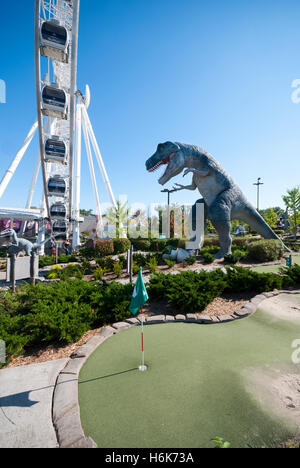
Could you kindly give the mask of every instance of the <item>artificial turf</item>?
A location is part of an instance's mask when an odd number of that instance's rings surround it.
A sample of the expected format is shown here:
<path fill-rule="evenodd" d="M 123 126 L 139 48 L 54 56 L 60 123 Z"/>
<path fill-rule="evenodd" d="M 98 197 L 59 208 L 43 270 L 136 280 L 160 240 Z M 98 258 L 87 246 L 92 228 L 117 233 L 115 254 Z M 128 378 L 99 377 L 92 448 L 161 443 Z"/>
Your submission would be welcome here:
<path fill-rule="evenodd" d="M 299 371 L 299 366 L 291 363 L 291 343 L 300 336 L 300 321 L 277 320 L 263 309 L 249 318 L 225 324 L 207 325 L 172 323 L 145 327 L 145 352 L 148 369 L 145 373 L 138 370 L 140 354 L 140 327 L 134 327 L 114 336 L 103 343 L 90 357 L 82 368 L 79 379 L 79 398 L 82 424 L 86 435 L 92 437 L 101 448 L 177 448 L 212 447 L 211 439 L 217 436 L 222 437 L 234 447 L 261 446 L 275 446 L 295 435 L 295 428 L 288 420 L 280 418 L 277 413 L 266 407 L 248 390 L 244 376 L 248 370 L 263 369 L 272 366 L 278 369 L 284 367 L 295 373 Z"/>
<path fill-rule="evenodd" d="M 284 263 L 280 265 L 267 265 L 255 267 L 253 267 L 250 269 L 258 273 L 279 273 L 281 268 L 286 266 L 285 265 Z M 292 256 L 292 260 L 293 264 L 297 264 L 300 265 L 300 254 L 293 254 Z"/>

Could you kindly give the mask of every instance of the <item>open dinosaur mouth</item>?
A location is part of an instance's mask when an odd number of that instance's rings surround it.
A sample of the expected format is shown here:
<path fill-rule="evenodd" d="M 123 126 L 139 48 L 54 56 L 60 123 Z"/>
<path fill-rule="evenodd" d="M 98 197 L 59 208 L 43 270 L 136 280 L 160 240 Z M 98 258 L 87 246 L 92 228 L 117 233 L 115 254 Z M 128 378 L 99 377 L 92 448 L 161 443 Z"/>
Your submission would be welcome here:
<path fill-rule="evenodd" d="M 168 164 L 173 156 L 177 153 L 174 152 L 169 155 L 169 156 L 155 164 L 152 168 L 148 169 L 148 172 L 153 172 L 157 170 L 160 166 Z"/>

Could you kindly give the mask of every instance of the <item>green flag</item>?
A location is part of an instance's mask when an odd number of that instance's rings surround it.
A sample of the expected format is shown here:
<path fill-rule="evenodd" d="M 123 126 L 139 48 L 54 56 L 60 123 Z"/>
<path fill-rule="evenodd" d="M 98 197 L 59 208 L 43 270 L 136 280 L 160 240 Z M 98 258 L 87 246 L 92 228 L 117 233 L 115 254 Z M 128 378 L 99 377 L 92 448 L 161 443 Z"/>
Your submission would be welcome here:
<path fill-rule="evenodd" d="M 140 268 L 136 284 L 134 289 L 133 294 L 129 308 L 129 311 L 134 315 L 136 315 L 144 304 L 148 301 L 148 295 L 143 281 L 142 274 L 142 268 Z"/>

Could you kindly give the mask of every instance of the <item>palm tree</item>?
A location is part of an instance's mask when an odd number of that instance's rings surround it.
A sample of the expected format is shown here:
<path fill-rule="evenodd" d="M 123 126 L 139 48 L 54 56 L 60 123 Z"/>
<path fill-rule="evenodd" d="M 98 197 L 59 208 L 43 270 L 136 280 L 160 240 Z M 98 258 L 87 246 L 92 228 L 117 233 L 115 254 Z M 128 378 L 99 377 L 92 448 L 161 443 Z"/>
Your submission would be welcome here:
<path fill-rule="evenodd" d="M 297 237 L 297 218 L 300 212 L 300 191 L 299 186 L 295 188 L 287 191 L 287 195 L 286 195 L 282 197 L 285 204 L 288 210 L 291 212 L 294 219 L 294 228 L 295 240 Z"/>
<path fill-rule="evenodd" d="M 81 209 L 80 212 L 81 215 L 84 216 L 91 216 L 93 214 L 93 210 L 91 209 L 87 210 L 85 209 Z"/>
<path fill-rule="evenodd" d="M 123 205 L 120 201 L 116 201 L 116 206 L 111 207 L 106 214 L 103 215 L 103 219 L 104 217 L 108 222 L 110 224 L 116 227 L 116 237 L 118 240 L 121 236 L 124 229 L 123 230 L 123 225 L 127 222 L 129 215 L 129 209 L 126 202 L 125 201 Z"/>

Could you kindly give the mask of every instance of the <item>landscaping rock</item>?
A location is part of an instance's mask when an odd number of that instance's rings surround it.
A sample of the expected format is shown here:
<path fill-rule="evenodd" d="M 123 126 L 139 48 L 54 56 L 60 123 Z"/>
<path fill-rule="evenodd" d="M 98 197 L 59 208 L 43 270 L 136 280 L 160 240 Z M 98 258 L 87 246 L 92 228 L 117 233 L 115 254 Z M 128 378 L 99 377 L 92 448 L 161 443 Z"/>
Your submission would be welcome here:
<path fill-rule="evenodd" d="M 118 331 L 116 332 L 118 332 L 122 331 L 131 327 L 132 325 L 126 322 L 119 322 L 112 325 L 112 327 Z"/>
<path fill-rule="evenodd" d="M 244 308 L 242 308 L 237 311 L 236 311 L 234 315 L 235 315 L 240 318 L 245 317 L 250 315 L 250 314 L 249 310 L 243 307 Z"/>
<path fill-rule="evenodd" d="M 138 319 L 136 318 L 128 318 L 130 319 L 126 319 L 126 323 L 127 322 L 132 325 L 135 326 L 133 325 L 138 325 L 140 323 Z"/>
<path fill-rule="evenodd" d="M 182 314 L 179 314 L 175 316 L 175 320 L 178 321 L 184 321 L 186 320 L 186 316 Z"/>
<path fill-rule="evenodd" d="M 186 321 L 189 322 L 196 322 L 198 318 L 197 315 L 198 314 L 194 314 L 190 313 L 186 315 Z"/>
<path fill-rule="evenodd" d="M 214 323 L 214 321 L 212 317 L 205 314 L 201 314 L 199 315 L 198 316 L 198 320 L 196 320 L 200 323 L 205 324 L 209 324 Z"/>
<path fill-rule="evenodd" d="M 165 315 L 155 315 L 147 318 L 147 324 L 153 324 L 164 323 L 165 321 Z"/>
<path fill-rule="evenodd" d="M 228 315 L 221 315 L 223 316 L 218 316 L 219 323 L 220 322 L 229 322 L 234 320 L 234 318 L 232 316 Z"/>
<path fill-rule="evenodd" d="M 170 322 L 175 321 L 175 317 L 171 315 L 166 315 L 165 321 L 168 322 Z"/>

